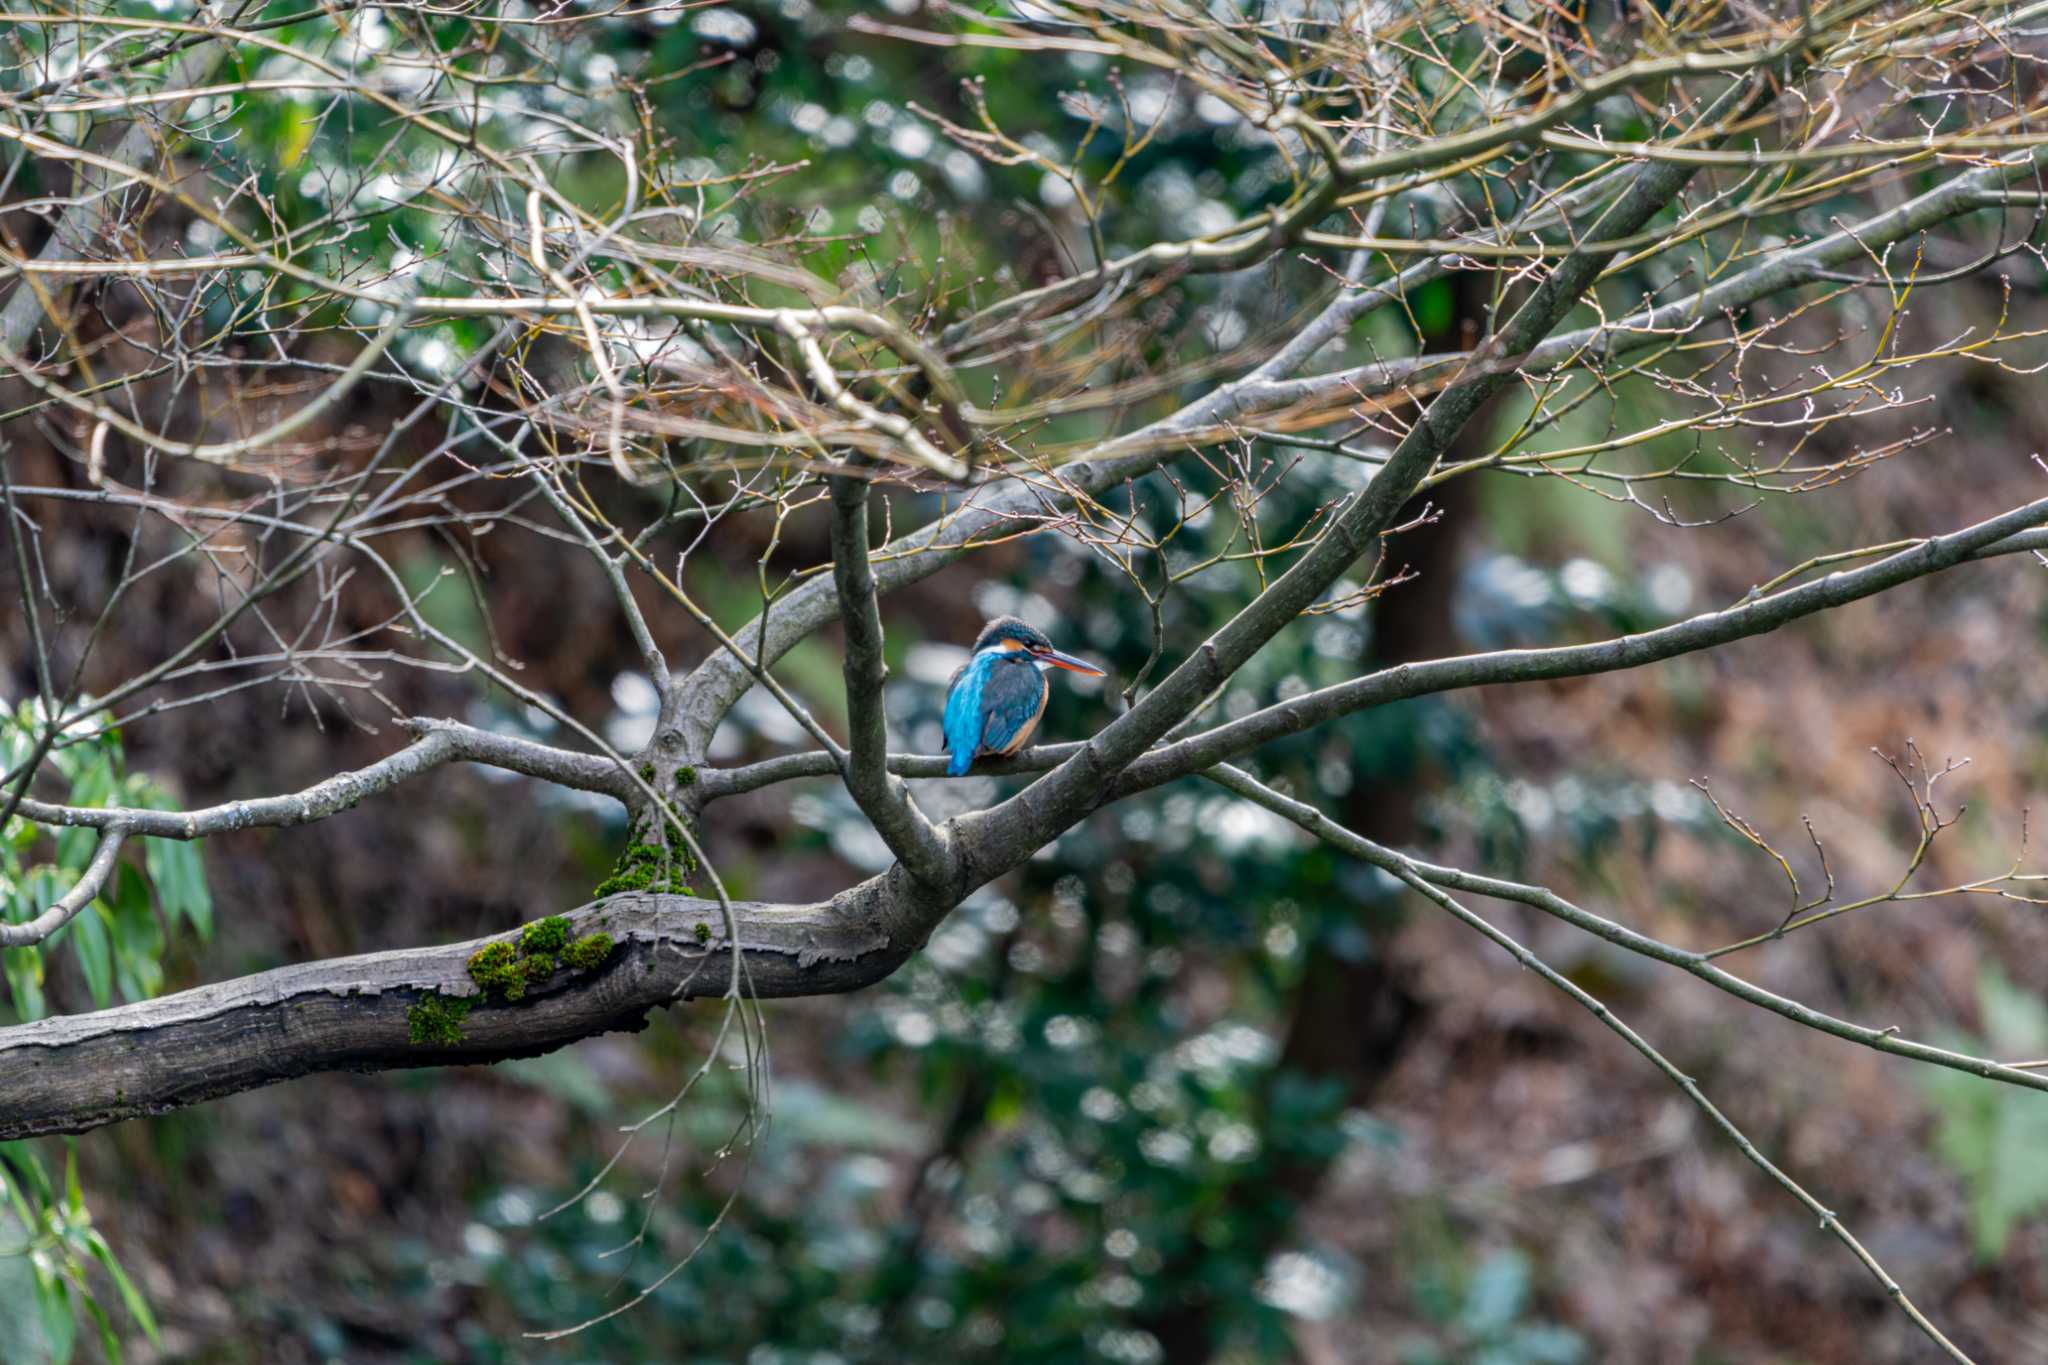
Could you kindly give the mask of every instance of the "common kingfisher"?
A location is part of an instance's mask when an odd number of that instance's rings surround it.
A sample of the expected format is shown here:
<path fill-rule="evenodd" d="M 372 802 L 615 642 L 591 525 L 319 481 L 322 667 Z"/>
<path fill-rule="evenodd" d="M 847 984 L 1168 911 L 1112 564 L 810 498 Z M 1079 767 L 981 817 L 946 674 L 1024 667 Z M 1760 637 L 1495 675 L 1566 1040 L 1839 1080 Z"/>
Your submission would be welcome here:
<path fill-rule="evenodd" d="M 972 656 L 951 678 L 943 719 L 944 736 L 951 756 L 948 771 L 953 777 L 966 774 L 977 756 L 985 754 L 1013 755 L 1027 743 L 1044 712 L 1051 691 L 1045 672 L 1056 667 L 1091 676 L 1105 676 L 1105 670 L 1055 649 L 1047 636 L 1021 619 L 1007 615 L 988 622 L 976 640 Z"/>

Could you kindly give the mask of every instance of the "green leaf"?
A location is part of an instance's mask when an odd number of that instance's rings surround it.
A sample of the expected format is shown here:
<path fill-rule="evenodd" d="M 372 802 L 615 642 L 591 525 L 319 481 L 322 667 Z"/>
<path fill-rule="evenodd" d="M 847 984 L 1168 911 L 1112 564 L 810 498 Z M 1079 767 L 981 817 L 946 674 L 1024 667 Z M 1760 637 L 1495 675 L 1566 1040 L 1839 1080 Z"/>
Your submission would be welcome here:
<path fill-rule="evenodd" d="M 161 962 L 165 939 L 154 910 L 146 879 L 133 867 L 124 863 L 118 870 L 112 904 L 112 920 L 116 981 L 123 998 L 132 1002 L 152 997 L 161 990 L 164 975 Z"/>
<path fill-rule="evenodd" d="M 5 846 L 10 852 L 25 851 L 31 847 L 40 835 L 39 827 L 24 819 L 17 817 L 10 820 L 5 832 Z"/>
<path fill-rule="evenodd" d="M 21 1310 L 38 1291 L 30 1260 L 17 1246 L 25 1248 L 29 1232 L 7 1208 L 0 1207 L 0 1304 L 9 1305 L 9 1311 L 0 1311 L 0 1361 L 39 1362 L 46 1358 L 46 1342 L 37 1316 Z M 0 1168 L 0 1185 L 5 1185 L 4 1168 Z"/>
<path fill-rule="evenodd" d="M 75 1327 L 70 1288 L 61 1277 L 37 1269 L 37 1303 L 50 1360 L 55 1365 L 63 1365 L 70 1360 L 75 1341 Z"/>
<path fill-rule="evenodd" d="M 19 1191 L 18 1197 L 39 1205 L 47 1204 L 53 1196 L 53 1189 L 39 1159 L 26 1141 L 0 1142 L 0 1163 L 13 1172 L 13 1184 Z M 29 1202 L 20 1205 L 22 1218 L 32 1226 L 36 1221 Z"/>
<path fill-rule="evenodd" d="M 122 1358 L 119 1340 L 105 1311 L 89 1293 L 81 1291 L 79 1296 L 84 1306 L 93 1319 L 99 1332 L 103 1351 L 107 1359 L 117 1365 Z"/>
<path fill-rule="evenodd" d="M 2039 1155 L 2048 1148 L 2048 1097 L 1944 1069 L 1921 1078 L 1923 1087 L 1937 1112 L 1936 1146 L 1939 1153 L 1964 1181 L 1973 1245 L 1980 1261 L 1990 1262 L 2002 1257 L 2016 1223 L 2048 1205 L 2048 1164 Z M 2039 1055 L 2048 1041 L 2048 1007 L 2037 997 L 2011 985 L 1995 968 L 1986 968 L 1979 981 L 1979 1002 L 1989 1039 L 1952 1038 L 1947 1041 L 1958 1050 L 1983 1055 Z"/>
<path fill-rule="evenodd" d="M 21 1225 L 24 1241 L 19 1249 L 0 1241 L 0 1256 L 23 1254 L 33 1239 L 34 1214 L 27 1199 L 23 1185 L 10 1163 L 0 1160 L 0 1190 L 5 1190 L 11 1209 L 13 1218 Z"/>
<path fill-rule="evenodd" d="M 0 949 L 0 973 L 4 973 L 15 1013 L 25 1022 L 43 1018 L 47 1009 L 42 987 L 44 970 L 40 952 L 35 947 Z"/>
<path fill-rule="evenodd" d="M 0 975 L 4 975 L 15 1013 L 25 1022 L 39 1018 L 47 1013 L 42 990 L 43 966 L 40 950 L 34 947 L 0 949 Z M 18 923 L 34 917 L 37 906 L 35 889 L 47 881 L 42 875 L 47 869 L 37 869 L 10 885 L 4 899 L 0 899 L 0 919 Z"/>
<path fill-rule="evenodd" d="M 108 931 L 107 912 L 99 902 L 95 902 L 70 923 L 69 936 L 96 1008 L 106 1008 L 111 1002 L 113 980 L 112 947 Z"/>
<path fill-rule="evenodd" d="M 144 841 L 145 866 L 167 918 L 174 922 L 182 917 L 203 940 L 211 937 L 213 907 L 205 877 L 202 858 L 196 846 L 188 842 L 151 838 Z M 169 802 L 159 802 L 156 808 L 169 809 Z"/>
<path fill-rule="evenodd" d="M 146 1301 L 113 1254 L 105 1240 L 96 1230 L 87 1234 L 86 1242 L 90 1252 L 106 1271 L 114 1284 L 127 1311 L 142 1328 L 153 1344 L 161 1345 L 158 1326 Z"/>
<path fill-rule="evenodd" d="M 61 1183 L 54 1185 L 31 1142 L 0 1143 L 0 1223 L 0 1313 L 0 1362 L 64 1361 L 74 1352 L 80 1310 L 94 1323 L 105 1360 L 119 1361 L 123 1355 L 121 1334 L 93 1290 L 88 1271 L 96 1260 L 115 1288 L 127 1312 L 151 1341 L 160 1344 L 158 1325 L 145 1299 L 117 1260 L 103 1235 L 93 1228 L 78 1169 L 76 1145 L 69 1142 Z M 38 1311 L 32 1315 L 24 1311 L 32 1294 Z"/>
<path fill-rule="evenodd" d="M 88 746 L 90 757 L 73 778 L 69 804 L 83 808 L 99 808 L 107 805 L 114 792 L 115 784 L 111 756 L 99 745 Z M 90 861 L 101 837 L 97 830 L 87 827 L 75 827 L 58 831 L 58 865 L 66 870 L 82 871 Z"/>
<path fill-rule="evenodd" d="M 25 703 L 20 709 L 11 712 L 0 705 L 0 769 L 11 771 L 19 766 L 33 749 L 35 738 L 30 711 Z"/>
<path fill-rule="evenodd" d="M 1528 1297 L 1530 1268 L 1527 1258 L 1512 1249 L 1490 1254 L 1475 1271 L 1468 1287 L 1460 1321 L 1462 1329 L 1474 1337 L 1489 1338 L 1502 1332 L 1522 1314 Z"/>

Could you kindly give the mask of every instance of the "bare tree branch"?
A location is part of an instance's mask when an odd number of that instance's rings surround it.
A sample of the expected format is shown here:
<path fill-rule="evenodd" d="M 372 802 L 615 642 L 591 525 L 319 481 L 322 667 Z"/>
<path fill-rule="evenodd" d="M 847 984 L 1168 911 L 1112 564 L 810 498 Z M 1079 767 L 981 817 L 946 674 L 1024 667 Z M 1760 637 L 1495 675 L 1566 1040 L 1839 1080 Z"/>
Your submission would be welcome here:
<path fill-rule="evenodd" d="M 1451 352 L 1385 362 L 1309 377 L 1244 385 L 1237 396 L 1239 415 L 1330 401 L 1350 401 L 1469 373 L 1475 364 L 1489 363 L 1542 372 L 1566 365 L 1594 366 L 1724 321 L 1729 314 L 1765 298 L 1829 277 L 1832 271 L 1972 211 L 2010 206 L 2002 187 L 2039 175 L 2048 167 L 2048 144 L 1958 174 L 1911 200 L 1844 227 L 1803 246 L 1769 254 L 1764 260 L 1680 299 L 1544 339 L 1522 355 L 1499 356 L 1486 363 L 1471 353 Z M 1385 300 L 1383 288 L 1363 295 L 1359 310 Z"/>
<path fill-rule="evenodd" d="M 249 799 L 186 812 L 114 807 L 79 808 L 23 798 L 19 812 L 31 821 L 59 827 L 89 827 L 153 837 L 188 840 L 255 827 L 287 828 L 319 821 L 450 761 L 471 761 L 525 774 L 564 786 L 629 800 L 636 790 L 631 774 L 610 759 L 558 749 L 444 720 L 417 719 L 407 725 L 422 736 L 404 749 L 364 769 L 337 774 L 299 793 Z"/>
<path fill-rule="evenodd" d="M 106 183 L 102 177 L 82 174 L 75 199 L 58 218 L 34 262 L 48 266 L 78 260 L 88 247 L 102 243 L 125 186 Z M 0 351 L 13 352 L 26 348 L 46 315 L 44 286 L 20 267 L 27 265 L 0 254 L 0 260 L 15 266 L 22 277 L 0 312 Z M 187 91 L 204 83 L 227 60 L 231 48 L 222 42 L 204 38 L 178 52 L 165 77 L 166 89 Z M 175 120 L 182 100 L 151 117 L 136 117 L 109 153 L 107 160 L 117 166 L 141 168 L 154 152 L 161 134 L 156 119 Z"/>
<path fill-rule="evenodd" d="M 952 858 L 946 842 L 886 769 L 887 725 L 883 703 L 886 669 L 875 579 L 869 564 L 868 479 L 852 473 L 831 478 L 832 517 L 831 534 L 835 584 L 845 630 L 846 652 L 843 669 L 851 740 L 844 780 L 849 792 L 891 850 L 919 880 L 934 886 L 946 885 L 952 878 Z"/>
<path fill-rule="evenodd" d="M 112 873 L 128 832 L 122 824 L 111 824 L 104 827 L 93 857 L 72 888 L 63 894 L 42 913 L 23 923 L 14 924 L 0 923 L 0 947 L 21 947 L 41 943 L 66 925 L 98 895 Z"/>
<path fill-rule="evenodd" d="M 615 893 L 527 933 L 282 968 L 118 1008 L 0 1029 L 0 1138 L 80 1130 L 326 1069 L 426 1066 L 530 1055 L 612 1028 L 638 1028 L 652 1008 L 716 998 L 716 1039 L 663 1115 L 736 1057 L 751 1099 L 766 1093 L 760 1000 L 855 990 L 887 977 L 980 887 L 1043 853 L 1106 804 L 1202 774 L 1416 890 L 1593 1012 L 1853 1252 L 1933 1344 L 1961 1356 L 1812 1194 L 1769 1161 L 1632 1027 L 1456 897 L 1487 895 L 1534 909 L 1731 997 L 1853 1046 L 2047 1091 L 2048 1072 L 1939 1048 L 1825 1013 L 1730 973 L 1722 957 L 1774 937 L 1824 935 L 1848 911 L 1948 893 L 1904 889 L 1944 825 L 1924 798 L 1919 843 L 1890 894 L 1804 897 L 1705 950 L 1654 938 L 1538 886 L 1420 862 L 1225 763 L 1399 700 L 1501 685 L 1613 673 L 1704 652 L 1895 590 L 1972 560 L 2048 551 L 2048 502 L 1972 480 L 1941 523 L 1962 529 L 1916 540 L 1910 527 L 1806 544 L 1764 567 L 1744 601 L 1668 625 L 1589 642 L 1438 657 L 1316 688 L 1358 656 L 1355 611 L 1408 578 L 1403 535 L 1446 514 L 1430 493 L 1466 475 L 1546 480 L 1647 515 L 1648 538 L 1712 529 L 1762 500 L 1815 494 L 1911 452 L 1941 447 L 1932 391 L 1969 366 L 2007 382 L 2038 361 L 2028 278 L 2048 269 L 2037 4 L 1893 0 L 1654 8 L 1423 3 L 1313 13 L 1083 1 L 1028 16 L 929 12 L 930 31 L 855 21 L 851 27 L 924 46 L 1110 69 L 1059 91 L 1062 112 L 1043 127 L 1005 128 L 977 79 L 885 140 L 904 161 L 873 207 L 901 206 L 901 231 L 816 208 L 811 153 L 845 145 L 823 104 L 777 114 L 758 145 L 664 124 L 669 75 L 616 41 L 615 15 L 389 9 L 358 25 L 349 7 L 241 22 L 28 6 L 0 68 L 0 216 L 56 218 L 32 259 L 0 253 L 4 438 L 38 464 L 37 488 L 0 473 L 23 623 L 0 620 L 41 706 L 8 698 L 0 823 L 11 829 L 0 941 L 24 1013 L 51 1002 L 15 981 L 95 899 L 134 838 L 293 827 L 347 811 L 449 762 L 485 764 L 626 804 Z M 1090 739 L 988 761 L 976 785 L 924 791 L 929 806 L 1014 778 L 1008 800 L 934 825 L 903 780 L 945 777 L 948 760 L 888 751 L 893 707 L 881 596 L 1026 537 L 1061 537 L 1071 555 L 974 605 L 1074 613 L 1102 649 L 1139 659 L 1122 711 Z M 358 697 L 411 742 L 366 768 L 264 777 L 264 787 L 304 789 L 166 812 L 118 736 L 180 707 L 218 709 L 265 690 L 368 731 Z M 717 802 L 805 778 L 839 778 L 859 816 L 831 798 L 833 877 L 888 864 L 827 901 L 733 901 L 712 855 L 753 847 L 771 801 Z M 1158 185 L 1181 172 L 1157 134 L 1196 130 L 1241 162 L 1160 214 Z M 848 747 L 814 715 L 817 661 L 788 652 L 842 621 Z M 76 883 L 46 908 L 14 873 L 53 841 L 75 868 L 90 828 L 100 841 Z M 553 717 L 586 753 L 491 732 L 505 701 Z M 966 620 L 911 623 L 923 681 Z M 2019 869 L 1961 888 L 2035 905 Z M 1739 530 L 1714 541 L 1714 582 L 1730 548 L 1779 557 Z M 1164 114 L 1139 112 L 1121 70 L 1155 83 Z M 1547 604 L 1506 639 L 1563 637 Z M 930 519 L 904 536 L 872 526 L 874 508 Z"/>
<path fill-rule="evenodd" d="M 1962 173 L 1920 196 L 1798 248 L 1781 252 L 1681 299 L 1543 340 L 1521 355 L 1496 351 L 1490 360 L 1456 351 L 1297 379 L 1286 378 L 1330 339 L 1330 327 L 1346 325 L 1446 272 L 1452 258 L 1440 257 L 1412 266 L 1395 281 L 1340 296 L 1300 341 L 1238 380 L 1215 388 L 1168 417 L 1108 442 L 1060 469 L 1060 484 L 1078 494 L 1100 494 L 1147 473 L 1189 446 L 1222 439 L 1265 414 L 1336 400 L 1347 401 L 1437 380 L 1446 374 L 1475 375 L 1487 364 L 1533 370 L 1616 359 L 1719 321 L 1736 308 L 1825 277 L 1829 271 L 1971 211 L 2004 204 L 1997 189 L 2048 168 L 2048 146 Z M 959 510 L 882 548 L 876 568 L 878 592 L 889 593 L 936 573 L 1006 524 L 1045 513 L 1046 496 L 1029 487 L 977 494 Z M 831 587 L 815 580 L 799 587 L 733 637 L 754 643 L 765 667 L 836 616 Z M 676 687 L 698 749 L 754 680 L 746 665 L 722 651 L 709 657 Z"/>
<path fill-rule="evenodd" d="M 1834 572 L 1819 580 L 1653 630 L 1589 644 L 1500 651 L 1397 666 L 1300 696 L 1154 751 L 1133 762 L 1116 790 L 1121 794 L 1199 771 L 1272 741 L 1364 708 L 1434 693 L 1483 686 L 1581 676 L 1630 669 L 1772 631 L 1792 621 L 1854 602 L 1983 556 L 2032 551 L 2038 543 L 2020 534 L 2048 523 L 2048 499 L 2041 499 L 1945 536 L 1934 537 L 1861 569 Z"/>
<path fill-rule="evenodd" d="M 1223 765 L 1207 774 L 1222 786 L 1295 823 L 1325 843 L 1386 868 L 1403 883 L 1509 953 L 1520 964 L 1587 1010 L 1649 1061 L 1690 1099 L 1744 1156 L 1801 1203 L 1831 1233 L 1851 1251 L 1923 1334 L 1953 1360 L 1970 1360 L 1912 1302 L 1900 1285 L 1850 1231 L 1839 1217 L 1757 1149 L 1732 1120 L 1707 1098 L 1697 1084 L 1602 1002 L 1552 968 L 1522 944 L 1432 884 L 1402 858 L 1386 859 L 1381 847 L 1324 817 L 1320 813 L 1261 784 L 1244 772 Z"/>
<path fill-rule="evenodd" d="M 1081 753 L 1009 801 L 961 822 L 960 847 L 972 886 L 1014 866 L 1101 802 L 1117 776 L 1184 719 L 1271 639 L 1310 607 L 1387 531 L 1461 429 L 1509 379 L 1508 371 L 1491 366 L 1495 359 L 1523 354 L 1552 329 L 1592 283 L 1606 259 L 1602 254 L 1575 254 L 1562 261 L 1476 356 L 1478 374 L 1451 387 L 1430 403 L 1365 486 L 1346 501 L 1313 547 L 1130 710 L 1093 737 Z M 1638 168 L 1627 191 L 1587 229 L 1592 235 L 1633 233 L 1662 209 L 1692 177 L 1692 168 L 1674 163 L 1650 163 Z M 1700 126 L 1712 130 L 1754 98 L 1747 79 L 1734 82 L 1701 114 Z"/>

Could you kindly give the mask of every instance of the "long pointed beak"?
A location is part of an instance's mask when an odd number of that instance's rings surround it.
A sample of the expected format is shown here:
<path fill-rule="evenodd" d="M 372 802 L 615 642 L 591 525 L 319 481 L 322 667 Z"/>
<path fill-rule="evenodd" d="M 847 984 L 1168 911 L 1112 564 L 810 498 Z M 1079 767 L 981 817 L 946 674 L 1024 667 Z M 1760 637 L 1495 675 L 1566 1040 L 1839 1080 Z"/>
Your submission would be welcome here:
<path fill-rule="evenodd" d="M 1107 675 L 1105 670 L 1077 657 L 1052 649 L 1033 651 L 1036 659 L 1057 667 L 1089 676 L 1101 677 Z"/>

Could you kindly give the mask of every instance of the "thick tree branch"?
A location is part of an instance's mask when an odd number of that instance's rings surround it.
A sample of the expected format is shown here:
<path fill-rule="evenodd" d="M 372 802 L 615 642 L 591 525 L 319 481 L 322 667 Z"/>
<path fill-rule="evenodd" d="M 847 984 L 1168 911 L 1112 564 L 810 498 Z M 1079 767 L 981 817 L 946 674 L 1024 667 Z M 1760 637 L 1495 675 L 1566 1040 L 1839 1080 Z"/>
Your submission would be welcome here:
<path fill-rule="evenodd" d="M 921 881 L 936 888 L 951 881 L 952 857 L 943 839 L 887 769 L 887 726 L 883 695 L 886 670 L 876 586 L 869 559 L 868 480 L 856 474 L 841 474 L 831 478 L 833 576 L 845 632 L 844 674 L 850 738 L 845 784 L 851 796 L 892 852 Z"/>
<path fill-rule="evenodd" d="M 736 958 L 717 902 L 627 893 L 568 913 L 570 936 L 610 934 L 614 947 L 594 969 L 563 966 L 514 1001 L 484 996 L 468 973 L 471 956 L 496 938 L 296 965 L 119 1008 L 0 1029 L 0 1140 L 92 1128 L 318 1072 L 476 1063 L 536 1055 L 603 1032 L 641 1028 L 650 1009 L 727 992 Z M 826 903 L 807 905 L 734 904 L 745 993 L 762 999 L 860 990 L 890 974 L 918 945 L 888 934 L 898 883 L 879 877 Z"/>
<path fill-rule="evenodd" d="M 0 1140 L 52 1132 L 79 1131 L 321 1071 L 483 1062 L 544 1052 L 602 1031 L 640 1027 L 647 1009 L 685 999 L 720 997 L 730 988 L 734 960 L 724 912 L 715 901 L 624 894 L 569 913 L 569 934 L 610 933 L 618 946 L 596 971 L 560 970 L 517 1003 L 484 1000 L 468 974 L 470 956 L 493 939 L 304 964 L 134 1005 L 0 1030 Z M 763 999 L 859 990 L 889 976 L 912 954 L 951 906 L 922 892 L 898 871 L 864 882 L 823 905 L 733 904 L 745 993 Z M 1738 978 L 1693 952 L 1665 944 L 1570 904 L 1547 890 L 1437 867 L 1372 844 L 1357 854 L 1439 886 L 1526 903 L 1624 948 L 1679 967 L 1739 999 L 1823 1032 L 1884 1052 L 2046 1092 L 2048 1076 L 1941 1049 L 1826 1015 Z M 458 1043 L 413 1043 L 415 1008 L 430 997 L 467 1002 Z M 1281 812 L 1312 827 L 1325 817 L 1299 802 Z"/>

